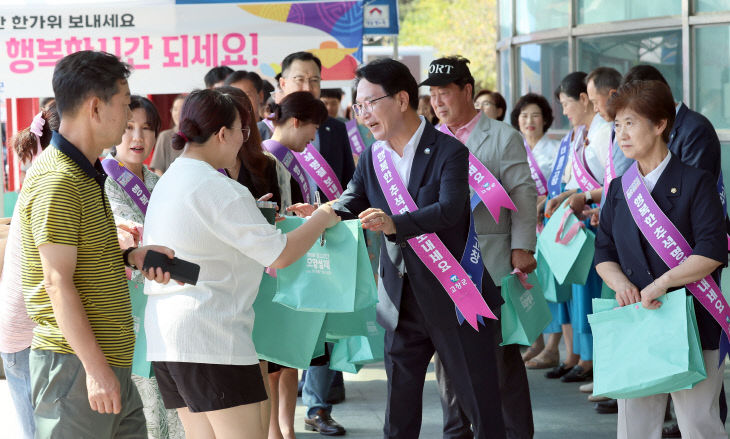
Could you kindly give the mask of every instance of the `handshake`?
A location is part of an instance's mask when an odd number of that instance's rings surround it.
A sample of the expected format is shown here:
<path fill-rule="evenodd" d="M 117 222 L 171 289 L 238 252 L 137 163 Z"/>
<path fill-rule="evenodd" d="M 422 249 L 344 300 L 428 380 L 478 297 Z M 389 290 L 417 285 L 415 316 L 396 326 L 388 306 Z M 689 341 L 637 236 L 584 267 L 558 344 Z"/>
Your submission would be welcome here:
<path fill-rule="evenodd" d="M 382 232 L 389 235 L 396 234 L 396 229 L 395 224 L 390 216 L 386 214 L 383 210 L 374 208 L 369 208 L 359 214 L 358 217 L 362 224 L 362 228 L 376 232 Z M 307 203 L 297 203 L 287 208 L 287 212 L 291 212 L 300 217 L 309 217 L 317 210 L 325 209 L 335 215 L 331 207 L 332 202 L 328 202 L 318 207 Z"/>

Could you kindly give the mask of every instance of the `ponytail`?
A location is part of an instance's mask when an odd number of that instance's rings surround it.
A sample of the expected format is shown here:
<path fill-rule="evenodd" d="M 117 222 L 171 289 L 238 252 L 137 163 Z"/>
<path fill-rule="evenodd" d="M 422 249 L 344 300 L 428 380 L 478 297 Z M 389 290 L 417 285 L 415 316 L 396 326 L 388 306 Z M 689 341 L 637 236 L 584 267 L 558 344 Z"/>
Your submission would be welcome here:
<path fill-rule="evenodd" d="M 43 110 L 34 117 L 30 126 L 18 132 L 14 138 L 13 147 L 21 162 L 27 162 L 32 160 L 34 156 L 47 147 L 50 143 L 52 135 L 52 131 L 57 131 L 60 124 L 55 102 L 53 102 L 47 110 Z"/>

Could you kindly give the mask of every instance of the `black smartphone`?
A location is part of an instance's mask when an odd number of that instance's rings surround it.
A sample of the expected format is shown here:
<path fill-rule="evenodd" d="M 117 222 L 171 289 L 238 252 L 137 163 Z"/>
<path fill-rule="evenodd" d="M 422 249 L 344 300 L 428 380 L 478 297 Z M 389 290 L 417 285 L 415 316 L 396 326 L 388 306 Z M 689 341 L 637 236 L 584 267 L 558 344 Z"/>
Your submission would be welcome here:
<path fill-rule="evenodd" d="M 143 263 L 143 270 L 146 271 L 150 268 L 160 268 L 165 272 L 170 272 L 171 279 L 192 285 L 196 285 L 199 276 L 200 266 L 196 264 L 180 259 L 176 257 L 172 259 L 168 258 L 165 254 L 152 250 L 148 250 Z"/>

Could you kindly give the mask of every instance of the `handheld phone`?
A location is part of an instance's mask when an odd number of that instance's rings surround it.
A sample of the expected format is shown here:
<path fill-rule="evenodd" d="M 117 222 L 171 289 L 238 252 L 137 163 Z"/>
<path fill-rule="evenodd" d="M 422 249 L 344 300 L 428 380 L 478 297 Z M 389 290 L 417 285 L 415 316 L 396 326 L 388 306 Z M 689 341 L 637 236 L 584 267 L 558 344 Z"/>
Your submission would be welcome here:
<path fill-rule="evenodd" d="M 196 264 L 180 259 L 176 257 L 172 259 L 168 258 L 165 254 L 155 251 L 149 250 L 146 255 L 144 260 L 142 270 L 147 271 L 151 268 L 160 268 L 165 272 L 170 272 L 171 279 L 196 286 L 200 270 L 200 266 Z"/>

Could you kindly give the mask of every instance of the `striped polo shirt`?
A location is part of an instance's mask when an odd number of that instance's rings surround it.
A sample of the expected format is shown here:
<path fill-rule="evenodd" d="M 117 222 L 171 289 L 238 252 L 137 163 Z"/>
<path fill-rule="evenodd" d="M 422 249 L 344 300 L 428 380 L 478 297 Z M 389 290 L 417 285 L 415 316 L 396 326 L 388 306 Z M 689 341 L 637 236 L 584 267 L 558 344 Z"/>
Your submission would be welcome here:
<path fill-rule="evenodd" d="M 50 147 L 45 150 L 36 161 L 26 177 L 18 200 L 22 242 L 22 289 L 29 317 L 38 324 L 34 330 L 31 348 L 69 354 L 74 352 L 61 332 L 56 321 L 50 299 L 46 291 L 38 247 L 48 243 L 69 245 L 77 248 L 77 261 L 73 279 L 95 337 L 109 364 L 116 367 L 131 367 L 135 340 L 130 302 L 121 250 L 118 243 L 113 215 L 104 193 L 104 174 L 99 161 L 93 166 L 79 150 L 58 133 L 54 131 Z"/>

